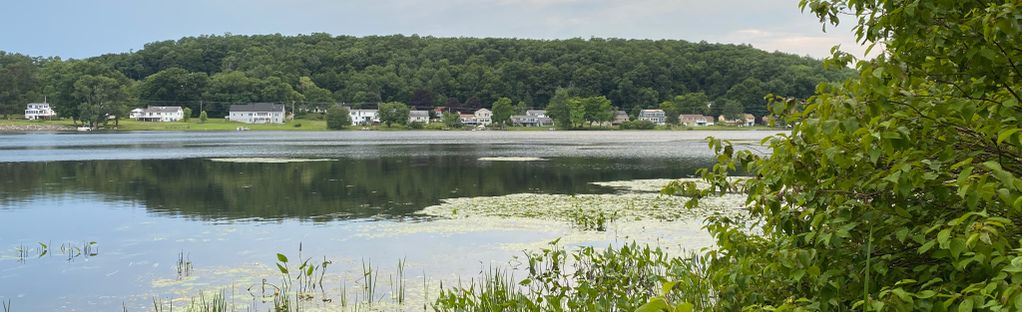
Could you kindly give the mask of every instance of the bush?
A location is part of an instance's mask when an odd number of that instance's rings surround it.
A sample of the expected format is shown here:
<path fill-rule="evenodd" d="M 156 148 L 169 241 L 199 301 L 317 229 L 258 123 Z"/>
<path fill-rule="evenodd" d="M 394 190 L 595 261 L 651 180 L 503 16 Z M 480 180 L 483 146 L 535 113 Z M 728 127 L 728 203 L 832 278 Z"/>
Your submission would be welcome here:
<path fill-rule="evenodd" d="M 650 130 L 656 128 L 656 124 L 650 121 L 646 120 L 635 120 L 631 121 L 626 121 L 621 124 L 620 128 L 623 129 Z"/>
<path fill-rule="evenodd" d="M 349 109 L 345 107 L 339 106 L 333 106 L 327 110 L 326 118 L 327 122 L 327 128 L 333 130 L 337 130 L 344 129 L 352 125 Z"/>
<path fill-rule="evenodd" d="M 770 146 L 769 156 L 734 147 L 729 141 L 709 140 L 719 163 L 701 173 L 713 190 L 698 190 L 694 183 L 674 183 L 664 191 L 697 198 L 719 192 L 746 191 L 749 224 L 721 218 L 711 219 L 706 227 L 716 239 L 717 250 L 710 251 L 710 281 L 717 299 L 714 311 L 1018 311 L 1022 305 L 1022 139 L 1021 76 L 1015 67 L 1022 54 L 1019 18 L 1022 10 L 1017 1 L 997 2 L 970 0 L 925 2 L 924 6 L 910 1 L 803 0 L 801 5 L 816 14 L 822 21 L 837 24 L 838 15 L 858 12 L 856 29 L 865 43 L 880 43 L 884 48 L 876 58 L 855 63 L 860 75 L 840 84 L 821 84 L 810 99 L 772 98 L 770 111 L 793 130 L 764 141 Z M 836 51 L 828 64 L 842 69 L 855 59 Z M 727 177 L 736 167 L 752 175 L 740 186 Z"/>
<path fill-rule="evenodd" d="M 460 115 L 456 113 L 450 112 L 445 112 L 442 116 L 443 123 L 446 127 L 451 128 L 461 128 L 462 124 L 460 120 Z"/>
<path fill-rule="evenodd" d="M 186 107 L 182 109 L 183 113 L 183 116 L 182 121 L 184 121 L 186 122 L 190 120 L 192 114 L 192 110 L 189 108 Z"/>
<path fill-rule="evenodd" d="M 201 111 L 199 117 L 201 123 L 205 123 L 208 119 L 208 116 L 206 111 Z"/>
<path fill-rule="evenodd" d="M 406 126 L 411 129 L 423 129 L 425 128 L 425 124 L 421 122 L 411 122 Z"/>

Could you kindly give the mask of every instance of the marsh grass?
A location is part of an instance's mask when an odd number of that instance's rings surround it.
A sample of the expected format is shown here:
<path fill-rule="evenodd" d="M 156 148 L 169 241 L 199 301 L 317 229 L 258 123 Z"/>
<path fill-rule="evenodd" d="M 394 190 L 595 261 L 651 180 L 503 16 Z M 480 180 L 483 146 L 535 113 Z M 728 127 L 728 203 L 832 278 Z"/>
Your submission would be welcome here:
<path fill-rule="evenodd" d="M 11 312 L 11 299 L 6 299 L 8 300 L 0 301 L 0 304 L 2 304 L 3 312 Z"/>
<path fill-rule="evenodd" d="M 683 258 L 671 256 L 661 249 L 632 243 L 618 247 L 601 250 L 591 247 L 584 247 L 568 252 L 554 241 L 549 247 L 536 252 L 525 252 L 524 259 L 526 277 L 516 281 L 513 274 L 506 269 L 492 268 L 476 280 L 472 280 L 468 285 L 441 289 L 433 308 L 439 311 L 633 311 L 644 304 L 651 298 L 663 295 L 686 302 L 691 302 L 701 307 L 708 307 L 712 297 L 706 282 L 705 263 L 700 257 Z"/>
<path fill-rule="evenodd" d="M 183 251 L 179 253 L 178 258 L 176 262 L 177 279 L 180 280 L 186 277 L 190 276 L 193 266 L 193 265 L 188 255 L 186 255 Z"/>
<path fill-rule="evenodd" d="M 99 255 L 99 248 L 97 242 L 93 241 L 80 243 L 72 242 L 61 243 L 59 251 L 66 259 L 66 261 L 70 262 L 80 258 L 87 258 L 94 257 Z"/>

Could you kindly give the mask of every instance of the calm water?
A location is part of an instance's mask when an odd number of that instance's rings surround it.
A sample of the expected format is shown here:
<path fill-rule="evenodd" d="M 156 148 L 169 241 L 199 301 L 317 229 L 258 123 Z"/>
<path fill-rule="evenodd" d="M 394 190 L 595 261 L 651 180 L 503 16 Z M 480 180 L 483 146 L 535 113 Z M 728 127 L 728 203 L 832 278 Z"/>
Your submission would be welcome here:
<path fill-rule="evenodd" d="M 74 310 L 107 311 L 127 306 L 140 311 L 156 297 L 185 297 L 230 284 L 257 283 L 248 279 L 273 264 L 275 252 L 296 252 L 300 242 L 306 255 L 325 256 L 338 263 L 337 275 L 367 258 L 388 264 L 404 257 L 417 274 L 445 278 L 478 272 L 486 263 L 504 261 L 518 252 L 494 246 L 557 238 L 561 230 L 495 230 L 466 233 L 413 233 L 398 235 L 373 235 L 378 227 L 430 224 L 418 211 L 446 198 L 531 193 L 585 194 L 615 192 L 590 182 L 685 177 L 712 163 L 702 138 L 711 135 L 739 140 L 757 140 L 772 133 L 764 132 L 301 132 L 57 134 L 0 134 L 0 299 L 11 299 L 16 311 Z M 331 159 L 319 162 L 277 163 L 213 162 L 210 158 L 247 158 L 252 157 Z M 195 266 L 189 278 L 179 278 L 175 264 L 182 252 Z M 93 253 L 58 252 L 62 244 L 78 246 L 95 241 Z M 486 161 L 479 157 L 513 157 L 542 157 L 544 161 Z M 41 257 L 38 242 L 50 244 L 49 252 Z"/>

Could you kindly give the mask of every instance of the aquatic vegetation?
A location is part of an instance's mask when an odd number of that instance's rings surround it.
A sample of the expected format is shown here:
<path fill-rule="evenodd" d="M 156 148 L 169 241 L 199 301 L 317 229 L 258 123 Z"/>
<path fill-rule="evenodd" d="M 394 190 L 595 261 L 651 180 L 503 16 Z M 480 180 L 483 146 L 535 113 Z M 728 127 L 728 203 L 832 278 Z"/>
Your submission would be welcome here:
<path fill-rule="evenodd" d="M 181 280 L 182 278 L 190 276 L 192 269 L 192 263 L 188 256 L 182 251 L 178 256 L 178 260 L 176 261 L 176 265 L 177 279 Z"/>
<path fill-rule="evenodd" d="M 477 279 L 471 280 L 467 286 L 442 288 L 434 306 L 437 311 L 633 311 L 667 289 L 670 297 L 697 303 L 702 308 L 711 302 L 708 288 L 699 286 L 705 275 L 705 265 L 699 257 L 685 258 L 673 257 L 662 249 L 631 243 L 618 248 L 597 249 L 592 247 L 584 247 L 568 252 L 555 241 L 547 247 L 537 252 L 525 252 L 522 271 L 527 276 L 519 281 L 514 278 L 513 270 L 492 268 Z M 675 290 L 676 283 L 666 282 L 668 275 L 674 281 L 679 276 L 685 276 L 692 287 L 683 292 Z"/>
<path fill-rule="evenodd" d="M 602 211 L 588 212 L 580 207 L 569 215 L 569 218 L 577 229 L 584 231 L 599 231 L 601 232 L 606 231 L 609 224 L 614 222 L 617 218 L 617 212 L 606 213 Z"/>
<path fill-rule="evenodd" d="M 596 214 L 602 212 L 608 215 L 616 215 L 619 220 L 654 220 L 669 221 L 685 219 L 701 218 L 715 214 L 736 214 L 744 203 L 745 198 L 739 195 L 725 195 L 701 201 L 699 207 L 685 208 L 688 198 L 645 193 L 633 194 L 587 194 L 573 195 L 551 194 L 533 194 L 525 193 L 500 196 L 445 199 L 441 204 L 424 208 L 421 213 L 426 215 L 450 218 L 464 218 L 484 216 L 571 220 L 571 216 L 577 214 L 579 206 L 586 213 Z"/>
<path fill-rule="evenodd" d="M 592 182 L 589 184 L 612 188 L 627 192 L 641 192 L 658 193 L 666 185 L 674 181 L 682 180 L 683 181 L 694 181 L 697 179 L 641 179 L 637 180 L 611 181 L 596 182 Z"/>
<path fill-rule="evenodd" d="M 215 162 L 236 163 L 248 163 L 271 164 L 297 163 L 304 162 L 323 162 L 336 161 L 336 159 L 319 159 L 297 158 L 270 158 L 266 157 L 260 158 L 212 158 L 208 160 Z"/>
<path fill-rule="evenodd" d="M 2 304 L 3 312 L 11 312 L 11 299 L 8 299 L 4 301 L 0 301 L 0 304 Z"/>

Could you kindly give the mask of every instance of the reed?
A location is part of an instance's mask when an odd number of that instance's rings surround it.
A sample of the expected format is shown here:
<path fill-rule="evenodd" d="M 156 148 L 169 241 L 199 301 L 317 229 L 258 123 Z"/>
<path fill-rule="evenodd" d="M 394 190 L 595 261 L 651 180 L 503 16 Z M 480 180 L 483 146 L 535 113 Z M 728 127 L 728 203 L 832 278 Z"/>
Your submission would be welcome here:
<path fill-rule="evenodd" d="M 181 251 L 178 256 L 176 263 L 177 279 L 180 280 L 185 277 L 190 276 L 193 266 L 189 256 L 184 253 L 184 251 Z"/>

